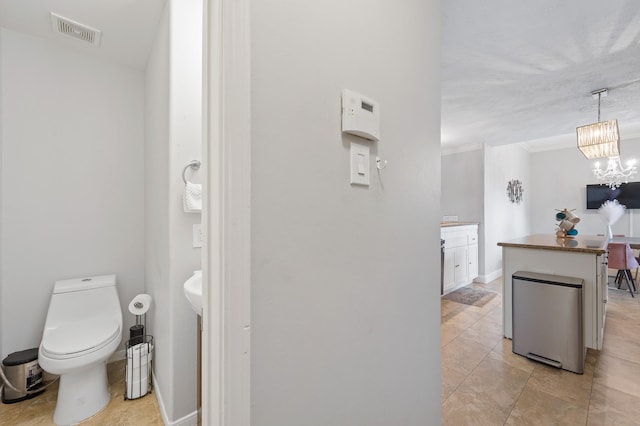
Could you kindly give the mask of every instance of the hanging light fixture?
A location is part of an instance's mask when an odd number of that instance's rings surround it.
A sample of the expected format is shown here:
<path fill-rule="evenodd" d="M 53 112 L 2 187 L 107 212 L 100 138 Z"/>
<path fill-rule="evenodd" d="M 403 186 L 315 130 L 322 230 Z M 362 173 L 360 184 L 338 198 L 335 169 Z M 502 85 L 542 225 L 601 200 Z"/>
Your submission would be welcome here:
<path fill-rule="evenodd" d="M 606 169 L 600 169 L 600 162 L 596 162 L 593 171 L 595 176 L 601 183 L 609 186 L 612 190 L 618 188 L 623 183 L 628 183 L 629 179 L 637 174 L 637 169 L 635 165 L 635 160 L 629 160 L 626 167 L 623 166 L 619 156 L 609 158 Z"/>
<path fill-rule="evenodd" d="M 593 171 L 594 175 L 602 184 L 606 184 L 612 189 L 618 188 L 622 183 L 626 183 L 637 173 L 637 169 L 635 165 L 635 160 L 628 161 L 626 167 L 622 165 L 620 158 L 620 140 L 617 120 L 600 121 L 600 116 L 601 98 L 608 95 L 608 90 L 605 88 L 591 92 L 593 98 L 598 98 L 598 122 L 589 125 L 581 126 L 576 128 L 578 149 L 583 153 L 587 159 L 609 158 L 606 168 L 600 169 L 600 163 L 596 162 Z"/>
<path fill-rule="evenodd" d="M 591 92 L 593 99 L 597 96 L 598 102 L 598 122 L 576 128 L 578 149 L 584 154 L 587 159 L 592 159 L 608 157 L 620 156 L 619 139 L 619 133 L 617 119 L 600 122 L 600 105 L 601 97 L 607 96 L 608 92 L 606 88 Z"/>

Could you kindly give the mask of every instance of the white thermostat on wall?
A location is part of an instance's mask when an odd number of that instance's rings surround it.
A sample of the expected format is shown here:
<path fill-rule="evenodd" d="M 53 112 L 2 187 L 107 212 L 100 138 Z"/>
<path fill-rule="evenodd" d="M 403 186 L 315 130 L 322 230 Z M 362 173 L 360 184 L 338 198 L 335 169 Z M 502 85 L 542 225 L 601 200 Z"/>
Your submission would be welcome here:
<path fill-rule="evenodd" d="M 380 108 L 379 103 L 367 97 L 348 89 L 343 89 L 342 94 L 342 131 L 374 141 L 378 141 L 380 137 Z"/>

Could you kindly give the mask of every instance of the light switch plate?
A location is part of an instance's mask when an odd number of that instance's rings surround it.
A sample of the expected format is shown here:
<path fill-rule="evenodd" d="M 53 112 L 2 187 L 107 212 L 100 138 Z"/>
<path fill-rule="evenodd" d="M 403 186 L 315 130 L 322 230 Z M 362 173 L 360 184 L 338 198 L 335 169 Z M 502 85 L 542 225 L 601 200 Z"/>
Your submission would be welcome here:
<path fill-rule="evenodd" d="M 355 142 L 351 142 L 350 155 L 350 173 L 351 177 L 350 182 L 351 184 L 368 186 L 370 183 L 370 150 L 369 145 L 367 145 Z"/>
<path fill-rule="evenodd" d="M 202 246 L 203 238 L 202 229 L 202 225 L 200 224 L 194 224 L 193 227 L 193 248 L 201 248 Z"/>

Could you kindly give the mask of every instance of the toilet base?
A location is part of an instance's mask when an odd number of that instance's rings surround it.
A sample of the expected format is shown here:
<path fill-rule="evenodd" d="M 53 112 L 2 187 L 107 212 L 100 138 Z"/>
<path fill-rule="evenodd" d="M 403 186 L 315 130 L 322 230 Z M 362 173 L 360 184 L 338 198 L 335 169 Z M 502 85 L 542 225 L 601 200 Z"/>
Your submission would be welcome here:
<path fill-rule="evenodd" d="M 94 415 L 104 408 L 108 403 L 110 399 L 110 394 L 108 388 L 106 361 L 102 361 L 85 368 L 60 375 L 60 381 L 56 406 L 54 414 L 54 422 L 59 425 L 69 425 L 76 424 Z"/>

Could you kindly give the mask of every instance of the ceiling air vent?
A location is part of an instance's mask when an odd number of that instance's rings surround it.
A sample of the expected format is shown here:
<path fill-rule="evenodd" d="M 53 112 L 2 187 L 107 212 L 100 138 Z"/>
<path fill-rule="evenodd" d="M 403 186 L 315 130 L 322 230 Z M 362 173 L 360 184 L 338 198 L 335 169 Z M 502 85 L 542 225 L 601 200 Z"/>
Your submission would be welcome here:
<path fill-rule="evenodd" d="M 89 43 L 95 46 L 100 46 L 101 31 L 79 23 L 51 12 L 50 13 L 54 32 L 65 35 L 70 36 Z"/>

